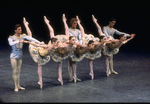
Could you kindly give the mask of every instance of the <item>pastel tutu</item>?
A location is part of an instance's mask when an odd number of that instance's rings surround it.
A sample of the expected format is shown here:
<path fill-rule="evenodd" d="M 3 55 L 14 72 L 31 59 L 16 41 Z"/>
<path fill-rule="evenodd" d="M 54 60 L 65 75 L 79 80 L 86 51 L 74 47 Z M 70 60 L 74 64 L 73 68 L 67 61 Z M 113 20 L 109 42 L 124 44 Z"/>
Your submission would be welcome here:
<path fill-rule="evenodd" d="M 50 61 L 50 55 L 47 55 L 47 53 L 45 53 L 45 51 L 42 51 L 43 49 L 41 47 L 37 47 L 30 44 L 29 46 L 29 51 L 32 58 L 37 64 L 44 65 Z M 46 51 L 46 52 L 48 52 Z M 40 53 L 41 53 L 41 54 Z M 44 56 L 45 55 L 45 56 Z"/>

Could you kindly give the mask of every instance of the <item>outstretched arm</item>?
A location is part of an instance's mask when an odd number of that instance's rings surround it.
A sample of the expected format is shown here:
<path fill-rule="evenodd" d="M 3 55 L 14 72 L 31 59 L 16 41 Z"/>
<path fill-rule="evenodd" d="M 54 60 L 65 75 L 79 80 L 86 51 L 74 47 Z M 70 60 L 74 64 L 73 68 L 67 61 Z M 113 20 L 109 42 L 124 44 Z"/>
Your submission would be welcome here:
<path fill-rule="evenodd" d="M 53 38 L 54 36 L 54 31 L 50 24 L 49 20 L 45 17 L 47 16 L 44 16 L 44 20 L 46 24 L 47 25 L 50 32 L 50 37 Z"/>
<path fill-rule="evenodd" d="M 69 38 L 69 28 L 66 22 L 67 20 L 65 16 L 65 14 L 63 14 L 62 20 L 63 20 L 65 29 L 65 33 Z"/>
<path fill-rule="evenodd" d="M 28 36 L 32 37 L 32 33 L 28 25 L 30 24 L 27 22 L 25 17 L 24 16 L 23 21 L 24 25 L 26 29 Z"/>
<path fill-rule="evenodd" d="M 102 32 L 102 30 L 100 26 L 97 21 L 97 20 L 94 16 L 93 14 L 92 16 L 93 22 L 94 22 L 98 30 L 99 36 L 100 36 L 105 33 Z"/>
<path fill-rule="evenodd" d="M 80 22 L 81 22 L 79 18 L 77 17 L 79 16 L 76 16 L 77 22 L 79 26 L 81 33 L 81 37 L 83 37 L 85 33 L 84 29 Z"/>
<path fill-rule="evenodd" d="M 131 34 L 129 39 L 126 40 L 122 43 L 125 44 L 129 41 L 133 39 L 135 36 L 135 34 Z"/>
<path fill-rule="evenodd" d="M 35 42 L 25 41 L 24 42 L 24 43 L 28 43 L 38 47 L 47 48 L 48 48 L 48 45 L 43 43 L 41 44 L 36 44 Z"/>

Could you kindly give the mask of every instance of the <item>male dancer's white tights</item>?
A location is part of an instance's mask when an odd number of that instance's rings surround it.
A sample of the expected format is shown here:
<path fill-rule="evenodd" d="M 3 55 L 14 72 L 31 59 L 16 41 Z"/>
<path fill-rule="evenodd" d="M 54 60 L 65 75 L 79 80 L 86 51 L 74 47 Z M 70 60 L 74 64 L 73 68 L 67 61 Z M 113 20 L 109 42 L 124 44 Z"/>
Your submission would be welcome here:
<path fill-rule="evenodd" d="M 20 74 L 22 63 L 22 59 L 11 59 L 12 72 L 12 76 L 14 84 L 15 84 L 15 89 L 16 87 L 19 88 L 20 86 Z"/>

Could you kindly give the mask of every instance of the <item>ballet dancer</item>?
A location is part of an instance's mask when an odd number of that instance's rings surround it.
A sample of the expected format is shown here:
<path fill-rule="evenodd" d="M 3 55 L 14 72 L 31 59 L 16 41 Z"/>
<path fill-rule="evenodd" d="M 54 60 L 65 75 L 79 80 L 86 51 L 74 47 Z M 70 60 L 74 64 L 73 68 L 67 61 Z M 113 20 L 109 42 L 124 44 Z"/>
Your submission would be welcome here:
<path fill-rule="evenodd" d="M 47 44 L 46 45 L 43 41 L 43 44 L 37 44 L 33 42 L 25 41 L 26 43 L 30 43 L 29 47 L 29 51 L 32 58 L 38 65 L 38 69 L 37 71 L 39 79 L 38 84 L 40 85 L 40 89 L 44 88 L 43 87 L 42 74 L 42 65 L 44 65 L 50 61 L 50 53 L 54 52 L 55 50 L 58 46 L 58 40 L 54 38 L 52 38 L 50 42 Z M 28 36 L 32 37 L 32 33 L 28 25 L 30 24 L 25 20 L 27 19 L 23 18 L 23 22 L 27 32 Z"/>
<path fill-rule="evenodd" d="M 109 25 L 104 27 L 103 30 L 103 31 L 107 38 L 111 36 L 112 39 L 114 39 L 114 34 L 121 35 L 121 34 L 125 34 L 127 36 L 125 37 L 130 37 L 130 34 L 129 34 L 122 32 L 118 31 L 118 30 L 113 28 L 116 23 L 116 19 L 112 19 L 109 21 Z M 114 74 L 118 74 L 118 72 L 114 71 L 113 66 L 113 55 L 110 56 L 106 55 L 105 58 L 106 58 L 107 68 L 109 68 L 108 65 L 110 65 L 110 70 L 108 71 L 110 75 L 112 72 Z M 113 54 L 115 54 L 119 52 L 119 49 L 116 48 L 113 52 Z M 132 35 L 134 35 L 133 33 Z"/>
<path fill-rule="evenodd" d="M 105 29 L 103 31 L 105 32 L 103 33 L 101 28 L 97 21 L 97 20 L 94 16 L 93 14 L 92 16 L 93 20 L 96 25 L 96 26 L 98 30 L 99 36 L 102 36 L 107 37 L 108 42 L 110 40 L 114 40 L 114 37 L 111 36 L 114 36 L 114 33 L 122 35 L 120 34 L 123 32 L 120 32 L 115 29 L 113 29 L 113 27 L 116 22 L 115 20 L 111 21 L 110 20 L 109 26 L 105 27 Z M 106 69 L 106 73 L 108 77 L 111 73 L 116 74 L 118 74 L 118 72 L 114 71 L 113 66 L 113 55 L 118 53 L 119 51 L 119 47 L 114 48 L 110 48 L 113 49 L 109 52 L 110 51 L 106 51 L 108 47 L 107 46 L 109 45 L 107 44 L 108 45 L 103 48 L 105 50 L 103 52 L 105 56 Z M 128 34 L 123 33 L 126 37 L 130 36 L 129 37 L 131 36 Z M 106 29 L 107 31 L 109 27 L 111 27 L 109 31 L 108 32 L 108 33 L 106 33 Z M 136 34 L 131 34 L 133 36 Z M 107 34 L 109 33 L 110 35 Z M 109 67 L 110 65 L 110 69 Z"/>
<path fill-rule="evenodd" d="M 102 49 L 105 45 L 107 39 L 103 40 L 105 39 L 100 39 L 95 37 L 91 34 L 85 34 L 84 28 L 82 26 L 80 22 L 81 22 L 78 16 L 76 16 L 77 22 L 81 31 L 82 38 L 83 42 L 83 45 L 87 45 L 87 46 L 92 48 L 86 53 L 85 58 L 89 59 L 89 63 L 90 71 L 89 76 L 90 74 L 92 81 L 94 79 L 93 64 L 93 60 L 96 58 L 100 58 L 101 56 L 101 51 Z"/>
<path fill-rule="evenodd" d="M 104 47 L 103 54 L 108 57 L 111 57 L 113 55 L 113 51 L 116 49 L 118 49 L 123 45 L 127 43 L 129 41 L 135 37 L 135 34 L 131 34 L 130 36 L 131 37 L 127 39 L 125 34 L 121 34 L 119 37 L 119 39 L 111 39 L 106 43 L 106 47 Z M 110 72 L 109 68 L 109 64 L 106 60 L 106 73 L 108 77 L 112 72 L 112 70 Z M 110 64 L 114 64 L 112 63 L 111 62 L 113 62 L 111 59 L 110 61 Z M 110 66 L 110 68 L 113 69 L 113 66 Z"/>
<path fill-rule="evenodd" d="M 36 42 L 36 43 L 40 44 L 42 43 L 37 40 L 31 37 L 27 36 L 25 35 L 27 34 L 22 34 L 22 28 L 20 24 L 16 24 L 15 27 L 14 32 L 15 30 L 15 34 L 13 36 L 9 36 L 8 40 L 10 47 L 11 45 L 12 50 L 10 55 L 10 59 L 12 68 L 12 76 L 15 87 L 14 91 L 17 92 L 20 90 L 25 90 L 25 88 L 21 87 L 20 84 L 20 75 L 22 63 L 22 58 L 23 54 L 22 51 L 24 40 L 26 39 L 30 41 Z"/>
<path fill-rule="evenodd" d="M 63 85 L 62 72 L 62 66 L 63 60 L 67 59 L 77 46 L 76 41 L 74 36 L 69 36 L 69 34 L 68 34 L 69 32 L 65 32 L 65 35 L 56 35 L 55 37 L 54 32 L 54 31 L 50 24 L 49 25 L 49 20 L 45 17 L 47 16 L 44 16 L 45 22 L 48 26 L 49 32 L 50 30 L 51 37 L 53 37 L 57 38 L 59 43 L 59 44 L 62 46 L 58 48 L 55 52 L 51 54 L 51 58 L 56 62 L 58 62 L 58 80 L 61 84 L 62 85 Z"/>
<path fill-rule="evenodd" d="M 71 26 L 70 29 L 68 26 L 66 22 L 67 20 L 65 16 L 65 14 L 63 14 L 63 19 L 65 30 L 66 35 L 73 36 L 75 37 L 75 40 L 78 45 L 78 46 L 70 56 L 68 59 L 69 59 L 68 66 L 69 75 L 70 79 L 69 81 L 72 82 L 74 79 L 75 84 L 77 81 L 81 81 L 81 79 L 77 78 L 76 72 L 77 68 L 77 62 L 79 62 L 84 58 L 85 54 L 85 52 L 89 49 L 84 49 L 87 47 L 82 45 L 82 40 L 81 33 L 79 29 L 76 29 L 77 25 L 77 20 L 76 18 L 72 18 L 70 22 Z"/>

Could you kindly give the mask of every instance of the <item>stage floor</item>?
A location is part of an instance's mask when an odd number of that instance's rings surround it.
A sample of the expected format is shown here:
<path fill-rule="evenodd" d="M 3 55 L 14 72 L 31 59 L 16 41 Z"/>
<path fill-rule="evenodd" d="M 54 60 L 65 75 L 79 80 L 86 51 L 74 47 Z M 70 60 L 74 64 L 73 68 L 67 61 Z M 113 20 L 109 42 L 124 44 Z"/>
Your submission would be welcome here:
<path fill-rule="evenodd" d="M 69 80 L 68 67 L 67 69 L 68 64 L 68 60 L 63 61 L 63 77 L 64 83 L 63 87 L 57 79 L 58 77 L 58 63 L 56 63 L 52 60 L 47 64 L 43 66 L 43 89 L 41 90 L 39 85 L 37 84 L 38 80 L 37 69 L 37 65 L 32 59 L 29 54 L 28 50 L 24 50 L 22 70 L 21 73 L 21 85 L 27 89 L 25 90 L 21 90 L 18 92 L 14 92 L 14 85 L 12 79 L 12 70 L 9 56 L 11 50 L 4 50 L 0 52 L 0 98 L 1 102 L 76 102 L 132 102 L 150 102 L 150 54 L 129 53 L 121 52 L 114 56 L 114 70 L 118 72 L 118 75 L 111 75 L 108 77 L 106 77 L 105 68 L 105 60 L 104 56 L 98 59 L 94 60 L 94 69 L 95 79 L 91 81 L 91 77 L 89 75 L 90 70 L 89 69 L 88 60 L 84 59 L 79 63 L 77 65 L 77 76 L 83 81 L 75 83 L 71 83 L 67 80 Z"/>

